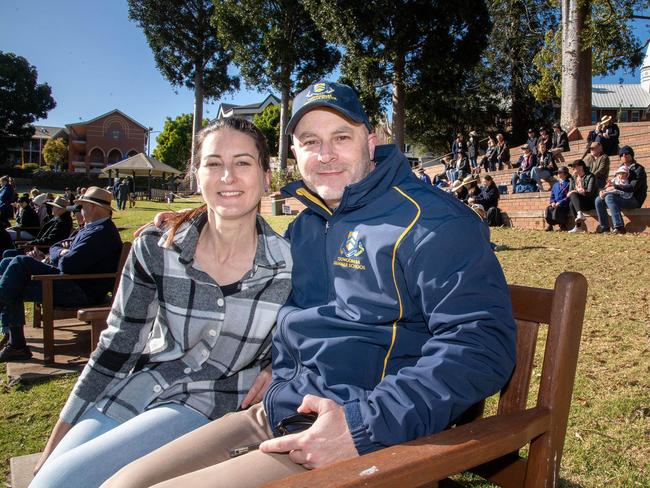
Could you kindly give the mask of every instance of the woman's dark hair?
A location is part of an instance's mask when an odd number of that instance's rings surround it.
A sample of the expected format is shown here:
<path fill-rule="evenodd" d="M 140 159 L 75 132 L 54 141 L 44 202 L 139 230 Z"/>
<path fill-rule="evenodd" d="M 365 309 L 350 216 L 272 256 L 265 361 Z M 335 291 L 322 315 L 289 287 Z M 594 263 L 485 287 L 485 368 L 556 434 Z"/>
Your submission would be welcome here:
<path fill-rule="evenodd" d="M 493 180 L 492 176 L 491 176 L 488 174 L 487 174 L 483 176 L 484 179 L 489 182 L 492 182 Z"/>
<path fill-rule="evenodd" d="M 200 165 L 202 151 L 204 142 L 209 135 L 225 129 L 231 129 L 240 132 L 249 136 L 254 140 L 259 156 L 258 162 L 265 173 L 270 170 L 270 156 L 266 138 L 259 128 L 249 121 L 245 119 L 236 117 L 220 119 L 215 120 L 198 132 L 195 139 L 196 147 L 194 162 L 190 160 L 188 164 L 188 171 L 186 177 L 189 180 L 190 174 L 197 171 Z M 207 205 L 203 204 L 197 208 L 180 213 L 167 222 L 170 227 L 170 231 L 165 244 L 170 247 L 175 235 L 181 225 L 206 211 Z"/>

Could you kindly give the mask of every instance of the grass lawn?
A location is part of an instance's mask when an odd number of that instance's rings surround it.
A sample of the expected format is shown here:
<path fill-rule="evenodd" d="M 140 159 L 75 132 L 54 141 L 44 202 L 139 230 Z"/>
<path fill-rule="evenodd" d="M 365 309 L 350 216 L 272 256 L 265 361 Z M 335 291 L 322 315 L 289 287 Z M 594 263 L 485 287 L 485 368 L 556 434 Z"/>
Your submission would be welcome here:
<path fill-rule="evenodd" d="M 492 238 L 499 246 L 497 254 L 504 268 L 508 282 L 532 286 L 552 287 L 556 275 L 565 270 L 582 272 L 589 283 L 588 301 L 576 381 L 561 473 L 563 487 L 638 486 L 650 487 L 650 360 L 650 237 L 646 235 L 604 236 L 550 233 L 513 229 L 495 229 Z M 27 385 L 7 386 L 4 365 L 0 368 L 0 480 L 8 475 L 8 459 L 12 456 L 37 452 L 43 447 L 50 429 L 75 380 L 73 376 Z M 128 228 L 122 232 L 123 239 L 132 240 L 132 229 L 150 220 L 156 212 L 167 209 L 168 205 L 138 201 L 136 208 L 115 214 L 116 225 Z M 291 217 L 269 217 L 269 221 L 276 230 L 283 232 Z M 197 204 L 197 199 L 171 204 L 172 209 L 186 208 Z M 536 364 L 541 364 L 541 351 Z"/>

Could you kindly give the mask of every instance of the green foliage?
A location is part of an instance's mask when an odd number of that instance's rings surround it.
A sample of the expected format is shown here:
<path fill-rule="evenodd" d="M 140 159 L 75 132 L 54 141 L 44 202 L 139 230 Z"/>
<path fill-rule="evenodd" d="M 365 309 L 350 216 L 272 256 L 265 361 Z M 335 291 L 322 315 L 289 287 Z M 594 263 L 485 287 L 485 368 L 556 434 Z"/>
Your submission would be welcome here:
<path fill-rule="evenodd" d="M 24 171 L 37 171 L 41 169 L 38 163 L 25 163 L 22 167 Z"/>
<path fill-rule="evenodd" d="M 404 97 L 393 94 L 393 123 L 396 129 L 404 126 L 404 120 L 400 120 L 399 107 L 405 105 L 411 117 L 419 117 L 422 124 L 411 124 L 412 131 L 426 125 L 425 119 L 439 108 L 431 101 L 456 93 L 463 82 L 466 72 L 478 62 L 490 25 L 487 9 L 484 1 L 471 2 L 395 1 L 348 2 L 343 0 L 304 0 L 316 23 L 328 39 L 344 46 L 346 51 L 343 67 L 344 80 L 351 82 L 359 91 L 371 114 L 376 115 L 379 108 L 387 104 L 391 96 L 389 86 L 403 89 Z M 422 133 L 409 132 L 410 136 L 417 140 Z M 418 91 L 418 96 L 409 96 Z"/>
<path fill-rule="evenodd" d="M 278 143 L 280 135 L 280 107 L 275 105 L 268 105 L 261 113 L 254 116 L 253 123 L 262 131 L 266 138 L 270 153 L 273 157 L 278 154 Z"/>
<path fill-rule="evenodd" d="M 49 165 L 55 165 L 66 161 L 68 154 L 68 146 L 65 140 L 61 138 L 52 138 L 46 142 L 43 148 L 43 155 L 45 162 Z"/>
<path fill-rule="evenodd" d="M 38 119 L 45 118 L 48 112 L 57 105 L 51 95 L 50 85 L 37 83 L 37 70 L 23 57 L 0 51 L 0 161 L 5 161 L 7 146 L 16 144 L 9 141 L 13 138 L 17 138 L 21 141 L 27 141 L 34 133 L 33 122 Z"/>
<path fill-rule="evenodd" d="M 205 98 L 209 99 L 218 97 L 224 93 L 239 88 L 238 79 L 227 74 L 230 57 L 219 41 L 216 31 L 209 21 L 215 9 L 212 0 L 128 0 L 129 10 L 129 18 L 141 27 L 153 52 L 157 66 L 165 78 L 175 86 L 185 86 L 191 89 L 196 89 L 197 75 Z"/>
<path fill-rule="evenodd" d="M 282 169 L 272 172 L 270 191 L 279 191 L 287 184 L 301 179 L 301 175 L 297 170 L 285 169 Z"/>
<path fill-rule="evenodd" d="M 326 42 L 300 0 L 217 0 L 215 4 L 215 12 L 213 20 L 222 43 L 232 52 L 232 56 L 247 84 L 262 89 L 271 86 L 280 93 L 284 113 L 288 113 L 289 99 L 293 93 L 307 86 L 317 79 L 332 71 L 337 64 L 340 56 L 337 50 Z M 282 125 L 279 138 L 279 149 L 286 148 L 283 143 L 286 120 Z M 281 166 L 285 165 L 286 153 L 281 155 Z"/>
<path fill-rule="evenodd" d="M 190 159 L 191 154 L 192 140 L 193 116 L 190 114 L 182 114 L 173 119 L 167 117 L 162 131 L 155 140 L 157 145 L 152 154 L 152 156 L 162 162 L 180 170 L 185 170 Z M 203 128 L 208 124 L 208 120 L 204 119 L 202 123 Z"/>

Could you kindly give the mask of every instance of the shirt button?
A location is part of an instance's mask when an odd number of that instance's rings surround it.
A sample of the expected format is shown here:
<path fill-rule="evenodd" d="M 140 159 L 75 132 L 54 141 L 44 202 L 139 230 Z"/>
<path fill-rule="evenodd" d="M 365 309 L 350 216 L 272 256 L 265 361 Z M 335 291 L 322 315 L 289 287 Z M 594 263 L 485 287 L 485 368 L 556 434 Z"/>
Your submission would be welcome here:
<path fill-rule="evenodd" d="M 217 305 L 220 307 L 222 307 L 224 304 L 224 300 L 221 298 L 220 297 L 217 301 Z"/>
<path fill-rule="evenodd" d="M 161 392 L 162 388 L 160 385 L 156 385 L 153 387 L 153 391 L 157 393 Z"/>
<path fill-rule="evenodd" d="M 206 349 L 205 348 L 202 352 L 202 355 L 207 358 L 209 355 L 209 351 Z"/>
<path fill-rule="evenodd" d="M 184 370 L 184 374 L 190 374 L 192 371 L 192 369 L 188 367 L 189 368 L 185 368 Z"/>
<path fill-rule="evenodd" d="M 217 335 L 217 331 L 214 329 L 210 329 L 208 333 L 209 333 L 209 335 L 213 337 Z"/>

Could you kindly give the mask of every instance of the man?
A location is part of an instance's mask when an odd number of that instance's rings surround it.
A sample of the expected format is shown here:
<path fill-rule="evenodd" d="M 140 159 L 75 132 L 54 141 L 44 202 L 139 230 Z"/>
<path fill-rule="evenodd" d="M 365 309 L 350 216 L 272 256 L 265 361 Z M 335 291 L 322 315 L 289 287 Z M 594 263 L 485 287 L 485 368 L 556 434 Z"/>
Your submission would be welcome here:
<path fill-rule="evenodd" d="M 395 145 L 376 146 L 377 139 L 354 91 L 346 85 L 319 81 L 296 96 L 287 130 L 293 141 L 292 149 L 304 181 L 291 183 L 283 190 L 308 206 L 288 228 L 293 258 L 292 295 L 279 314 L 273 348 L 273 379 L 262 404 L 219 419 L 133 463 L 108 481 L 105 486 L 147 486 L 172 477 L 175 484 L 197 487 L 214 485 L 215 480 L 226 480 L 229 486 L 256 486 L 267 481 L 356 456 L 442 430 L 471 405 L 499 390 L 510 376 L 514 361 L 514 326 L 505 279 L 490 246 L 487 228 L 469 208 L 441 191 L 422 185 L 412 172 L 405 157 Z M 230 454 L 248 453 L 230 460 Z"/>
<path fill-rule="evenodd" d="M 618 152 L 620 131 L 616 123 L 612 123 L 612 117 L 608 115 L 601 117 L 601 129 L 597 136 L 597 140 L 601 142 L 603 146 L 603 151 L 608 155 L 614 155 Z"/>
<path fill-rule="evenodd" d="M 595 176 L 590 172 L 586 164 L 583 160 L 576 160 L 568 165 L 573 172 L 573 178 L 570 184 L 567 196 L 569 199 L 569 208 L 575 220 L 575 227 L 569 231 L 571 233 L 586 232 L 586 228 L 584 224 L 586 217 L 583 212 L 594 208 L 597 189 Z"/>
<path fill-rule="evenodd" d="M 617 234 L 625 234 L 626 232 L 621 210 L 623 208 L 631 209 L 636 208 L 640 208 L 643 204 L 647 195 L 647 180 L 645 168 L 634 160 L 634 150 L 629 146 L 623 146 L 619 152 L 621 164 L 627 167 L 628 171 L 628 181 L 626 185 L 621 185 L 613 184 L 614 191 L 605 192 L 601 190 L 599 195 L 596 199 L 595 204 L 599 222 L 596 233 L 604 233 L 610 230 L 607 209 L 610 211 L 613 225 L 612 233 Z M 632 198 L 624 198 L 617 192 L 632 192 Z"/>
<path fill-rule="evenodd" d="M 13 241 L 34 239 L 40 228 L 38 216 L 31 205 L 31 200 L 27 194 L 23 194 L 18 200 L 19 209 L 15 217 L 16 222 L 14 226 L 7 229 Z"/>
<path fill-rule="evenodd" d="M 36 249 L 26 255 L 3 259 L 0 263 L 0 323 L 5 334 L 2 341 L 3 348 L 0 352 L 0 362 L 30 358 L 32 354 L 25 341 L 23 328 L 25 323 L 24 310 L 24 301 L 42 301 L 42 283 L 30 280 L 32 275 L 53 274 L 81 274 L 114 272 L 117 267 L 122 245 L 119 234 L 111 218 L 111 192 L 95 187 L 90 187 L 82 197 L 76 201 L 82 205 L 81 212 L 86 223 L 83 229 L 79 231 L 69 246 L 52 246 L 48 255 L 51 265 L 41 261 L 47 256 Z M 112 288 L 112 280 L 85 280 L 81 282 L 70 280 L 62 280 L 54 283 L 54 304 L 65 306 L 88 306 L 100 302 Z"/>
<path fill-rule="evenodd" d="M 516 186 L 521 182 L 522 184 L 531 182 L 531 171 L 537 164 L 537 160 L 529 145 L 525 144 L 520 148 L 523 152 L 516 164 L 518 168 L 517 172 L 513 173 L 511 179 L 512 187 L 512 193 L 516 193 Z"/>
<path fill-rule="evenodd" d="M 418 168 L 418 176 L 421 181 L 428 185 L 431 185 L 431 180 L 429 176 L 427 175 L 422 167 Z"/>
<path fill-rule="evenodd" d="M 528 138 L 526 144 L 530 147 L 533 154 L 537 156 L 538 147 L 537 149 L 538 142 L 538 138 L 536 134 L 536 132 L 534 128 L 529 128 L 527 132 L 527 136 Z"/>
<path fill-rule="evenodd" d="M 591 152 L 583 159 L 590 171 L 595 176 L 598 189 L 600 189 L 604 187 L 609 176 L 610 164 L 609 156 L 603 152 L 603 148 L 600 142 L 595 141 L 590 144 L 589 151 Z"/>

